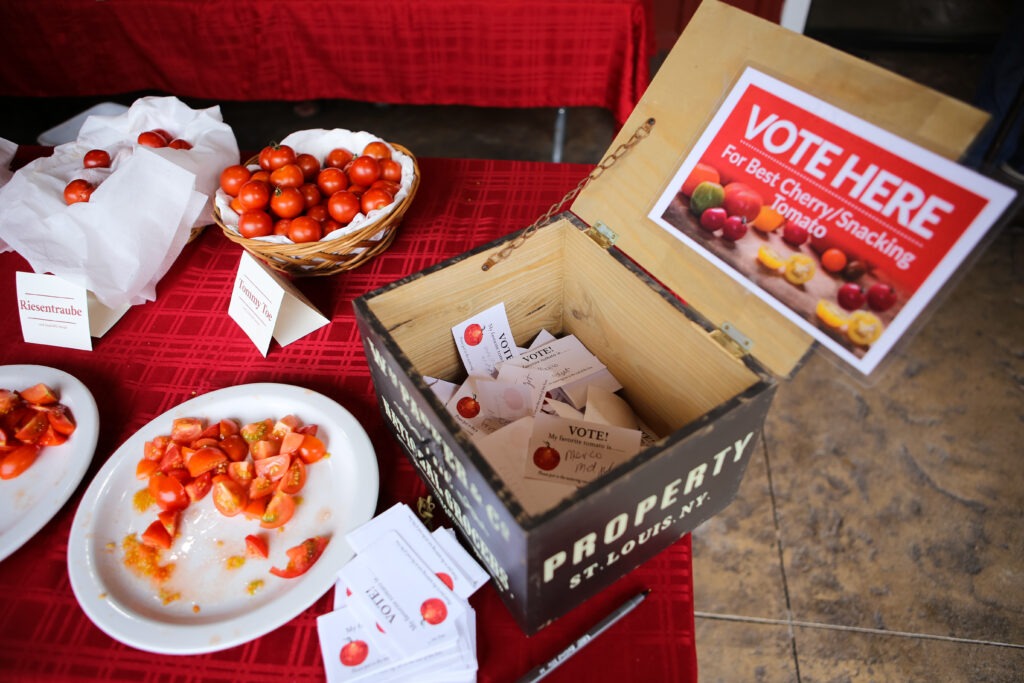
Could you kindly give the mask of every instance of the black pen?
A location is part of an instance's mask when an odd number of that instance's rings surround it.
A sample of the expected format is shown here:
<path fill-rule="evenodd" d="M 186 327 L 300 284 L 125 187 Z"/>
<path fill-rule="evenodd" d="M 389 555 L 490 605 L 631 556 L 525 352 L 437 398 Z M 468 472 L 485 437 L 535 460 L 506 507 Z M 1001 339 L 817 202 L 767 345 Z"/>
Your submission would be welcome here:
<path fill-rule="evenodd" d="M 547 662 L 534 668 L 515 682 L 517 683 L 533 683 L 542 679 L 610 627 L 639 605 L 650 593 L 650 589 L 646 589 L 623 604 L 596 624 L 583 635 L 553 658 Z"/>

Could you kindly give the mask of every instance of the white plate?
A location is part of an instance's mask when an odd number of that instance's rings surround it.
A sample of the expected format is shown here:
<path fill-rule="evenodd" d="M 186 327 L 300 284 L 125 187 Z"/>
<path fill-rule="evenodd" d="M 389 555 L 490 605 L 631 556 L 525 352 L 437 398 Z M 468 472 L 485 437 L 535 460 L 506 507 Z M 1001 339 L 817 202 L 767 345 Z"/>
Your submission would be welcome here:
<path fill-rule="evenodd" d="M 45 447 L 34 463 L 22 475 L 10 480 L 0 480 L 0 561 L 9 556 L 37 533 L 64 505 L 80 483 L 91 462 L 97 442 L 99 422 L 97 406 L 92 395 L 80 381 L 65 372 L 49 367 L 33 365 L 0 366 L 0 388 L 22 390 L 41 382 L 47 384 L 57 392 L 62 403 L 68 406 L 77 424 L 76 430 L 64 445 Z"/>
<path fill-rule="evenodd" d="M 128 439 L 107 461 L 86 492 L 73 521 L 68 548 L 69 575 L 75 596 L 90 619 L 109 636 L 140 650 L 165 654 L 195 654 L 222 650 L 254 639 L 279 627 L 307 609 L 333 585 L 338 571 L 353 555 L 344 535 L 374 516 L 380 479 L 375 451 L 364 429 L 348 411 L 323 395 L 298 387 L 280 384 L 250 384 L 215 391 L 190 400 L 156 418 Z M 170 431 L 174 417 L 199 417 L 209 422 L 232 417 L 242 424 L 290 414 L 297 416 L 305 424 L 316 424 L 331 456 L 311 465 L 294 517 L 283 527 L 284 531 L 261 529 L 257 521 L 219 515 L 209 495 L 183 512 L 177 540 L 163 559 L 175 561 L 175 570 L 162 589 L 181 596 L 165 605 L 158 587 L 124 567 L 121 542 L 130 532 L 140 535 L 157 516 L 155 505 L 142 514 L 133 507 L 133 495 L 145 486 L 134 474 L 146 441 Z M 271 566 L 286 567 L 286 550 L 317 534 L 331 537 L 323 555 L 304 576 L 283 580 L 268 573 Z M 242 567 L 230 570 L 225 566 L 229 557 L 245 555 L 244 536 L 263 533 L 271 548 L 268 560 L 248 558 Z M 264 582 L 253 594 L 247 590 L 253 581 Z"/>

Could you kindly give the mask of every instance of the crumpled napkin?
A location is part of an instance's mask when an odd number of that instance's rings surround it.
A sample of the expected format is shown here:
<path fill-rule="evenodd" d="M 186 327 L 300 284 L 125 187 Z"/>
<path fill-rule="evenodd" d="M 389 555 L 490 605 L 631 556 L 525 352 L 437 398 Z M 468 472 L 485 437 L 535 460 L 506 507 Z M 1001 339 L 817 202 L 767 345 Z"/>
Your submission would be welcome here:
<path fill-rule="evenodd" d="M 0 137 L 0 187 L 6 184 L 11 178 L 13 173 L 10 169 L 11 163 L 17 150 L 18 144 Z M 0 252 L 4 251 L 2 241 L 0 243 Z"/>
<path fill-rule="evenodd" d="M 155 288 L 188 241 L 192 228 L 213 223 L 213 197 L 223 168 L 238 162 L 239 152 L 234 132 L 224 122 L 218 106 L 196 111 L 174 97 L 147 97 L 138 99 L 126 112 L 113 116 L 90 116 L 84 123 L 76 141 L 55 147 L 51 157 L 37 159 L 17 171 L 0 190 L 0 249 L 13 248 L 27 260 L 36 273 L 52 273 L 91 291 L 101 303 L 110 308 L 156 300 Z M 138 133 L 159 127 L 192 144 L 191 150 L 153 149 L 136 145 Z M 84 178 L 98 184 L 89 202 L 66 205 L 63 198 L 64 186 L 74 178 Z M 110 169 L 83 169 L 81 160 L 89 149 L 106 149 L 113 159 Z"/>

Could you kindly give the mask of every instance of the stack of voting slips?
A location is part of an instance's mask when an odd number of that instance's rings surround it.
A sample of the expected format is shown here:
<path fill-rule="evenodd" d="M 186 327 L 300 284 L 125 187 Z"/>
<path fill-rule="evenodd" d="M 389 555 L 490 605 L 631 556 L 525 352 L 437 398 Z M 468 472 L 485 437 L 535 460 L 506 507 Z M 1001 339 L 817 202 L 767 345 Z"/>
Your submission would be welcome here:
<path fill-rule="evenodd" d="M 419 683 L 469 683 L 476 680 L 477 669 L 475 613 L 467 598 L 488 580 L 488 575 L 459 543 L 451 529 L 440 528 L 430 533 L 408 506 L 399 503 L 345 536 L 357 555 L 340 570 L 335 588 L 334 610 L 319 617 L 316 624 L 328 682 L 364 681 L 378 683 L 415 680 Z"/>

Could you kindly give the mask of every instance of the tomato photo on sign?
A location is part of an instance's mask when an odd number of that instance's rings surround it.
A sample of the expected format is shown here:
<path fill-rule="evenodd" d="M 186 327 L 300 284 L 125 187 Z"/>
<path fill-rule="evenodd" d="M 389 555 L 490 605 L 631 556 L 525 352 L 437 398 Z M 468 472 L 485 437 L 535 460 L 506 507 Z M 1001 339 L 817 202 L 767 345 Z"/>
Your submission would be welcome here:
<path fill-rule="evenodd" d="M 437 625 L 443 622 L 447 618 L 448 612 L 445 604 L 440 598 L 431 598 L 424 601 L 420 608 L 421 615 L 426 623 L 433 625 Z"/>

